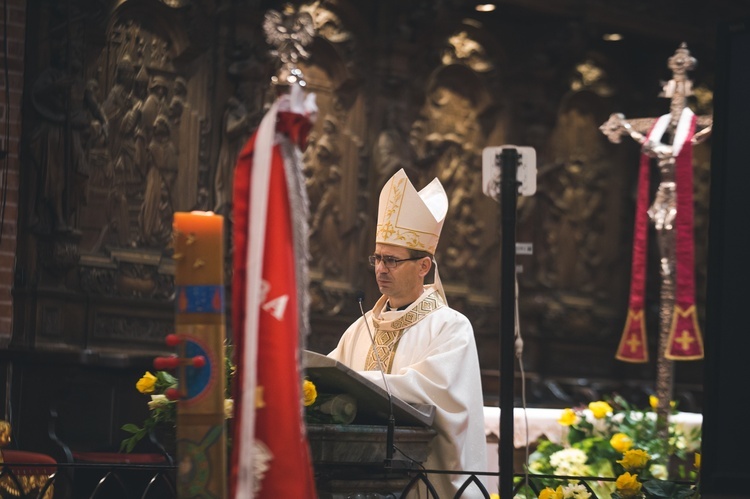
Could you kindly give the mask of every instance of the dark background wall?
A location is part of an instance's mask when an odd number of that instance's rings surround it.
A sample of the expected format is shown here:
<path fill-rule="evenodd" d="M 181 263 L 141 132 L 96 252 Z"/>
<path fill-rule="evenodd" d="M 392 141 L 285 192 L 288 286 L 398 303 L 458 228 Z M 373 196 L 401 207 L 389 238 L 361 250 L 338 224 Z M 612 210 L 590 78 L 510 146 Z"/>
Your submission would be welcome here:
<path fill-rule="evenodd" d="M 747 184 L 747 168 L 748 156 L 744 144 L 748 129 L 743 119 L 749 109 L 743 96 L 750 79 L 747 63 L 747 55 L 750 44 L 750 27 L 747 21 L 736 20 L 722 24 L 719 33 L 719 55 L 717 77 L 717 105 L 715 119 L 715 143 L 712 157 L 711 190 L 712 200 L 708 271 L 707 330 L 705 391 L 702 456 L 704 464 L 701 471 L 703 497 L 740 497 L 746 493 L 740 485 L 748 479 L 748 471 L 738 463 L 743 461 L 738 451 L 748 442 L 745 435 L 728 437 L 728 431 L 735 426 L 730 414 L 750 411 L 750 402 L 742 398 L 730 407 L 730 401 L 736 400 L 735 392 L 738 380 L 743 378 L 744 352 L 750 344 L 750 340 L 744 332 L 745 317 L 743 311 L 747 294 L 745 284 L 750 273 L 745 254 L 739 249 L 747 246 L 749 234 L 741 219 L 746 210 L 746 197 L 742 186 Z"/>
<path fill-rule="evenodd" d="M 606 2 L 500 2 L 493 13 L 477 13 L 467 1 L 323 1 L 296 6 L 312 15 L 318 31 L 303 69 L 322 109 L 303 159 L 311 203 L 311 349 L 326 353 L 358 313 L 355 296 L 362 289 L 370 305 L 378 296 L 365 259 L 372 247 L 378 192 L 388 176 L 403 166 L 419 188 L 437 175 L 445 185 L 452 204 L 437 256 L 451 304 L 472 319 L 480 350 L 487 404 L 497 403 L 498 376 L 499 223 L 496 204 L 481 194 L 481 149 L 508 143 L 535 147 L 538 155 L 538 194 L 519 202 L 518 240 L 534 243 L 534 256 L 519 257 L 524 358 L 531 406 L 571 406 L 618 391 L 642 406 L 653 389 L 654 364 L 630 365 L 613 360 L 626 313 L 638 147 L 633 143 L 610 144 L 597 128 L 614 111 L 630 117 L 654 117 L 668 112 L 668 101 L 659 97 L 660 82 L 671 78 L 666 62 L 683 40 L 698 60 L 690 106 L 699 114 L 712 114 L 718 20 L 750 13 L 748 2 Z M 45 448 L 38 429 L 54 400 L 70 411 L 101 415 L 100 447 L 110 447 L 120 441 L 119 425 L 144 417 L 145 401 L 132 387 L 155 355 L 166 351 L 162 340 L 172 327 L 173 264 L 169 250 L 171 210 L 210 209 L 232 216 L 227 196 L 235 154 L 262 116 L 275 66 L 261 29 L 264 12 L 281 4 L 261 1 L 33 0 L 12 6 L 14 41 L 24 52 L 25 68 L 11 66 L 14 97 L 5 107 L 23 103 L 19 145 L 11 151 L 5 229 L 17 239 L 3 237 L 0 286 L 12 286 L 12 318 L 4 313 L 6 413 L 15 420 L 21 445 Z M 695 149 L 696 245 L 699 314 L 704 319 L 710 142 Z M 676 365 L 675 397 L 683 410 L 702 410 L 702 361 Z M 647 304 L 650 358 L 657 356 L 658 282 L 655 248 L 651 248 Z M 604 41 L 604 34 L 623 33 L 619 42 Z M 17 196 L 18 218 L 10 216 Z"/>
<path fill-rule="evenodd" d="M 11 293 L 15 260 L 19 198 L 19 145 L 21 133 L 21 100 L 23 93 L 23 64 L 26 23 L 25 6 L 26 2 L 17 0 L 6 2 L 4 11 L 3 40 L 8 56 L 3 55 L 3 68 L 7 67 L 7 71 L 3 71 L 2 88 L 4 98 L 0 106 L 2 121 L 0 128 L 3 138 L 2 150 L 4 155 L 0 161 L 2 174 L 0 200 L 2 208 L 0 220 L 0 303 L 0 337 L 10 338 L 12 325 L 12 297 Z"/>

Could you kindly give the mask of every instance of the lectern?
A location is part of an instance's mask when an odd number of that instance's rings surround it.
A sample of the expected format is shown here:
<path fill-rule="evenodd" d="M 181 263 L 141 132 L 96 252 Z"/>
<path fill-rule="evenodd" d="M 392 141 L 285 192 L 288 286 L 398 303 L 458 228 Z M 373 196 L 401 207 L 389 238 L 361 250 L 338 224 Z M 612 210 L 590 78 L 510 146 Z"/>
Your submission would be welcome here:
<path fill-rule="evenodd" d="M 355 494 L 386 496 L 400 492 L 408 483 L 411 474 L 417 471 L 429 454 L 429 444 L 437 432 L 431 427 L 434 420 L 435 407 L 431 405 L 411 404 L 389 394 L 382 388 L 336 360 L 314 352 L 305 351 L 303 362 L 307 377 L 315 384 L 319 394 L 332 395 L 346 394 L 356 403 L 356 414 L 351 424 L 308 424 L 308 434 L 315 470 L 319 499 L 344 499 Z M 387 461 L 388 421 L 392 412 L 396 423 L 393 440 L 396 450 L 391 461 Z"/>

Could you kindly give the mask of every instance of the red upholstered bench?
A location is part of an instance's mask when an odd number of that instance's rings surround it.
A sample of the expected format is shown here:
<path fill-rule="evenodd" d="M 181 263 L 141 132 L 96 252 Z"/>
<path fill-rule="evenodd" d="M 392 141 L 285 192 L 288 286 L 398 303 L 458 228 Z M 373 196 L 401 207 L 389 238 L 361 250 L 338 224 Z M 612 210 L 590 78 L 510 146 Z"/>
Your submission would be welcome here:
<path fill-rule="evenodd" d="M 57 462 L 51 457 L 45 454 L 23 451 L 2 449 L 0 453 L 2 460 L 2 475 L 0 475 L 0 498 L 11 497 L 16 498 L 20 496 L 29 497 L 41 497 L 45 499 L 51 499 L 54 492 L 53 480 L 57 470 Z"/>

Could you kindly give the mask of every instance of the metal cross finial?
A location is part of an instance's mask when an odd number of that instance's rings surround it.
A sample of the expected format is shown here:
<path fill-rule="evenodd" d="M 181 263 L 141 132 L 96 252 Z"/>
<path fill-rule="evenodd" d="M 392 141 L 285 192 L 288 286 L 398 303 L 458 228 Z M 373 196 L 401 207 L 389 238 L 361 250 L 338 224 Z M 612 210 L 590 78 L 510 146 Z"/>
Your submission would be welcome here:
<path fill-rule="evenodd" d="M 675 127 L 683 110 L 687 104 L 687 99 L 692 93 L 692 81 L 687 77 L 687 72 L 695 68 L 696 64 L 696 59 L 692 57 L 687 47 L 686 43 L 683 42 L 668 60 L 668 67 L 672 70 L 673 74 L 672 79 L 667 82 L 663 87 L 663 91 L 659 96 L 671 99 L 670 106 L 670 113 L 671 117 L 670 126 L 670 130 Z"/>
<path fill-rule="evenodd" d="M 692 89 L 692 82 L 688 77 L 687 73 L 696 67 L 696 60 L 689 52 L 687 44 L 683 42 L 668 60 L 668 66 L 672 71 L 672 79 L 663 83 L 662 90 L 659 96 L 670 99 L 670 132 L 673 132 L 678 120 L 687 104 L 687 97 L 693 94 Z M 629 136 L 639 144 L 644 144 L 646 140 L 646 133 L 654 123 L 655 118 L 644 118 L 626 119 L 622 113 L 613 113 L 609 119 L 598 128 L 613 143 L 620 143 L 623 136 Z M 710 116 L 698 116 L 698 131 L 692 139 L 693 144 L 698 144 L 710 136 L 712 120 Z"/>
<path fill-rule="evenodd" d="M 673 72 L 673 78 L 677 79 L 686 77 L 687 72 L 695 69 L 697 61 L 690 53 L 685 42 L 683 42 L 675 52 L 675 54 L 668 59 L 668 66 Z"/>

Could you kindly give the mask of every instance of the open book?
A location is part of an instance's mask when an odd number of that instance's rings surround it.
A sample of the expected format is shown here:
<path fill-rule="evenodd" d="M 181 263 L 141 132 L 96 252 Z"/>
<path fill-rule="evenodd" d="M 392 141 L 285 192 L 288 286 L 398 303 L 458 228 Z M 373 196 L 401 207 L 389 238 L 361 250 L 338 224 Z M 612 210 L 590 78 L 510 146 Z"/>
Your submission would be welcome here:
<path fill-rule="evenodd" d="M 389 418 L 389 399 L 386 390 L 362 376 L 358 372 L 331 358 L 315 352 L 304 350 L 303 365 L 307 376 L 316 386 L 318 393 L 333 394 L 347 394 L 355 398 L 357 402 L 357 414 L 354 424 L 386 424 Z M 427 404 L 410 404 L 394 396 L 392 398 L 394 418 L 397 426 L 412 426 L 431 427 L 434 419 L 435 407 Z"/>

